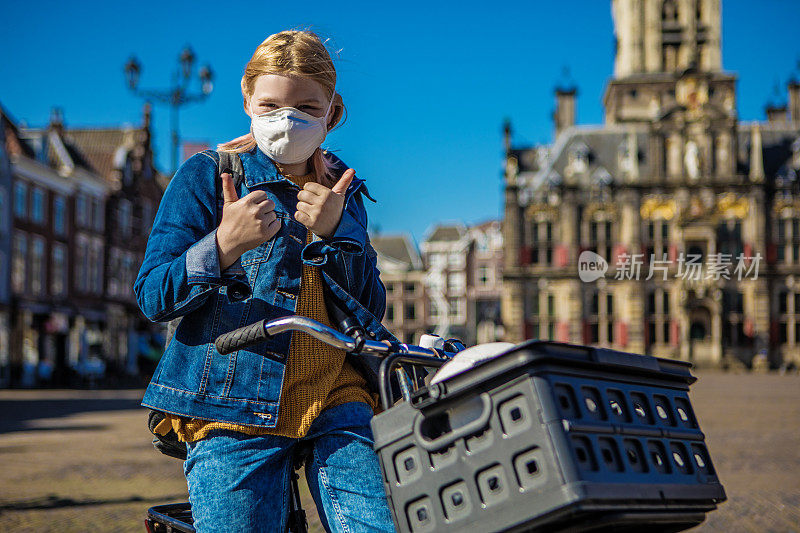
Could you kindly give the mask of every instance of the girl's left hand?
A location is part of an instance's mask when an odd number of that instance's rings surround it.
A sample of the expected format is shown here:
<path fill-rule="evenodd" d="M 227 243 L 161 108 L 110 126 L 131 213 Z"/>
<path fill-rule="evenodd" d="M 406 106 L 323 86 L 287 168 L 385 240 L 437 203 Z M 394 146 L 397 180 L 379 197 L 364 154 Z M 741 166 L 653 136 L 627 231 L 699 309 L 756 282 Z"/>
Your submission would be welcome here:
<path fill-rule="evenodd" d="M 307 183 L 297 195 L 298 201 L 294 218 L 320 237 L 325 238 L 330 238 L 338 226 L 342 213 L 346 191 L 355 175 L 355 170 L 347 169 L 338 182 L 330 189 L 321 184 L 313 182 Z"/>

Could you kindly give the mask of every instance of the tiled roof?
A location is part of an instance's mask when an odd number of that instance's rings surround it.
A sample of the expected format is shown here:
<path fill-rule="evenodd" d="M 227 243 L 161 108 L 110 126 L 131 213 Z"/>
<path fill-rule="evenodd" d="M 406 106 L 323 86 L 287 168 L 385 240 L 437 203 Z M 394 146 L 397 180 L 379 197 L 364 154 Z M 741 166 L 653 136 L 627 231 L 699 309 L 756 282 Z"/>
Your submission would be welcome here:
<path fill-rule="evenodd" d="M 371 242 L 376 251 L 380 254 L 408 265 L 417 267 L 421 265 L 420 256 L 410 238 L 406 235 L 389 235 L 385 236 L 376 236 L 371 238 Z"/>
<path fill-rule="evenodd" d="M 457 241 L 461 239 L 465 230 L 463 226 L 455 225 L 437 225 L 432 231 L 430 236 L 425 240 L 429 242 L 436 241 Z"/>
<path fill-rule="evenodd" d="M 622 179 L 625 171 L 621 167 L 622 159 L 621 154 L 631 147 L 636 149 L 638 172 L 640 176 L 649 176 L 653 170 L 653 162 L 648 158 L 649 134 L 643 127 L 611 126 L 588 126 L 573 127 L 562 135 L 552 149 L 550 161 L 535 174 L 528 184 L 535 189 L 554 178 L 561 181 L 566 175 L 571 153 L 582 152 L 586 154 L 586 170 L 578 176 L 578 186 L 592 185 L 601 173 L 606 173 L 615 181 Z M 800 137 L 800 129 L 789 123 L 771 123 L 761 122 L 759 126 L 761 134 L 765 176 L 771 178 L 791 159 L 792 146 Z M 737 161 L 738 172 L 745 174 L 749 172 L 752 124 L 740 123 L 738 127 L 738 148 Z M 524 156 L 525 150 L 517 150 L 518 156 Z M 530 158 L 537 148 L 533 148 L 528 151 Z"/>
<path fill-rule="evenodd" d="M 772 178 L 780 172 L 783 167 L 791 162 L 794 144 L 800 142 L 800 129 L 790 123 L 758 123 L 762 140 L 762 149 L 764 173 L 767 178 Z M 752 131 L 754 124 L 750 123 L 738 124 L 738 163 L 740 171 L 746 174 L 750 171 Z"/>
<path fill-rule="evenodd" d="M 129 148 L 133 147 L 133 128 L 107 128 L 105 129 L 70 129 L 65 131 L 64 136 L 69 143 L 75 145 L 85 156 L 92 168 L 107 180 L 112 179 L 112 173 L 117 167 L 115 163 L 117 151 L 127 143 Z"/>

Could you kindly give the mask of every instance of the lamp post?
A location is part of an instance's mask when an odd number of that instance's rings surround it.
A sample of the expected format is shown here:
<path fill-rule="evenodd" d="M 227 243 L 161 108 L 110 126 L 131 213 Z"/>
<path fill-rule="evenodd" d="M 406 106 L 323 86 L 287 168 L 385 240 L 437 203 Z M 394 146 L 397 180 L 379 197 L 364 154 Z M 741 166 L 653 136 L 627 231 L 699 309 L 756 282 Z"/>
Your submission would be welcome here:
<path fill-rule="evenodd" d="M 129 59 L 124 68 L 128 86 L 134 94 L 150 101 L 167 104 L 171 107 L 171 114 L 170 118 L 172 147 L 172 172 L 174 173 L 177 169 L 179 158 L 179 144 L 178 113 L 181 106 L 206 99 L 213 90 L 213 74 L 211 68 L 207 65 L 200 68 L 198 72 L 198 76 L 201 83 L 201 92 L 191 93 L 189 87 L 192 77 L 194 63 L 196 58 L 191 48 L 187 46 L 180 54 L 178 60 L 178 67 L 174 73 L 171 88 L 164 90 L 143 90 L 138 87 L 139 79 L 142 69 L 140 62 L 133 56 Z"/>

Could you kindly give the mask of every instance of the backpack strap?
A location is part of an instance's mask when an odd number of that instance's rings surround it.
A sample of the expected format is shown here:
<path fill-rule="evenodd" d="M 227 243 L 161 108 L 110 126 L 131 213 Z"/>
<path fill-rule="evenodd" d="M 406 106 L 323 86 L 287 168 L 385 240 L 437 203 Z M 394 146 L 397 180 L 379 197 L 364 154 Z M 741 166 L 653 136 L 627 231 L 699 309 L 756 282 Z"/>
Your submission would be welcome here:
<path fill-rule="evenodd" d="M 232 177 L 234 186 L 238 188 L 244 179 L 244 171 L 242 162 L 238 153 L 226 151 L 218 150 L 217 179 L 215 179 L 215 188 L 217 200 L 217 216 L 216 225 L 218 226 L 221 219 L 222 207 L 224 203 L 221 187 L 221 174 L 228 172 Z"/>

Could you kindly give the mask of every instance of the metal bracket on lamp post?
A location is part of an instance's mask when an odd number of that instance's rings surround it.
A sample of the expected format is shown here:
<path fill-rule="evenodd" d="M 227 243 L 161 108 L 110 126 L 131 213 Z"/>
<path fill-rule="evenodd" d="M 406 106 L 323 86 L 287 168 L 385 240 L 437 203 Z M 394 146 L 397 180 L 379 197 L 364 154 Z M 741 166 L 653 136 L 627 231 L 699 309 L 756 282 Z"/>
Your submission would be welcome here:
<path fill-rule="evenodd" d="M 170 123 L 171 127 L 172 153 L 172 174 L 176 171 L 178 166 L 180 141 L 179 136 L 178 113 L 181 106 L 204 100 L 210 95 L 213 89 L 213 72 L 208 65 L 201 67 L 198 72 L 198 76 L 201 82 L 201 91 L 193 94 L 189 90 L 195 58 L 193 51 L 187 46 L 181 53 L 178 59 L 179 64 L 178 68 L 173 74 L 172 86 L 168 89 L 164 90 L 141 89 L 138 87 L 139 79 L 142 69 L 141 64 L 133 55 L 126 64 L 124 69 L 128 86 L 133 93 L 147 100 L 169 105 L 171 109 Z"/>

